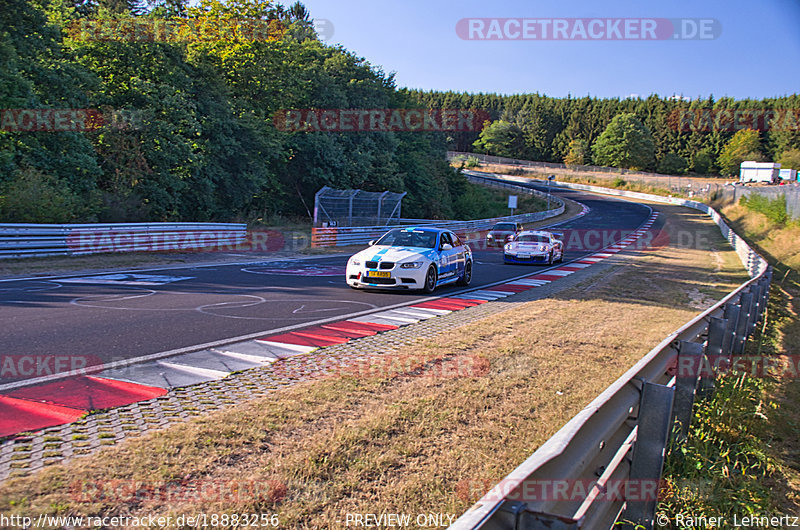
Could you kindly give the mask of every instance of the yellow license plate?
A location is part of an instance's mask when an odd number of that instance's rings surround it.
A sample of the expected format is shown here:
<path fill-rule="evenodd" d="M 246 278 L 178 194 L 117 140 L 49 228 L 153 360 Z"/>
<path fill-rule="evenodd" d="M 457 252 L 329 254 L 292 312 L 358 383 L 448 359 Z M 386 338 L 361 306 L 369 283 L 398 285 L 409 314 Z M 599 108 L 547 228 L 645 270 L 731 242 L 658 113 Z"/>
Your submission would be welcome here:
<path fill-rule="evenodd" d="M 387 272 L 381 271 L 367 271 L 366 274 L 367 277 L 372 277 L 389 278 L 390 276 L 390 272 L 386 271 Z"/>

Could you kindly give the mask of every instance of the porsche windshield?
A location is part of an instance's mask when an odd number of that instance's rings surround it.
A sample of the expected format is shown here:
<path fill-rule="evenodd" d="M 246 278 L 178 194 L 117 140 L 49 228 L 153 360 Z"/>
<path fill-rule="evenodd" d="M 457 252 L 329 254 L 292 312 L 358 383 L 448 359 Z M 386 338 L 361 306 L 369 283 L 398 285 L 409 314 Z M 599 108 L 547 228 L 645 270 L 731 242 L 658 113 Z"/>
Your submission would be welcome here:
<path fill-rule="evenodd" d="M 532 235 L 528 234 L 526 235 L 522 235 L 518 237 L 516 241 L 520 242 L 537 243 L 550 243 L 549 237 L 542 235 Z"/>
<path fill-rule="evenodd" d="M 376 244 L 385 246 L 404 247 L 431 248 L 435 248 L 437 236 L 436 232 L 420 230 L 411 231 L 399 229 L 390 232 L 383 236 Z"/>

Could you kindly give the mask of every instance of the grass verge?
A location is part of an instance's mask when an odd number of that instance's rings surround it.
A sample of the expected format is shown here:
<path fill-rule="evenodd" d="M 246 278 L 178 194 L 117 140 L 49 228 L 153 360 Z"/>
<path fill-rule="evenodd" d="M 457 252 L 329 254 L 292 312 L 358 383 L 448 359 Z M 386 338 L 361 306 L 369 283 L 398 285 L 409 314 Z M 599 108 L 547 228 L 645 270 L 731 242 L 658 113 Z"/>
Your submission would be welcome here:
<path fill-rule="evenodd" d="M 756 378 L 734 373 L 720 377 L 716 383 L 717 389 L 713 396 L 696 404 L 692 427 L 686 443 L 672 448 L 665 467 L 665 496 L 659 507 L 673 528 L 690 528 L 683 522 L 689 517 L 720 518 L 722 528 L 732 525 L 735 517 L 740 521 L 745 517 L 800 516 L 800 412 L 797 406 L 800 401 L 800 381 L 792 378 Z M 776 223 L 766 215 L 738 204 L 714 204 L 734 229 L 771 262 L 775 271 L 765 322 L 748 344 L 747 354 L 775 356 L 796 356 L 800 349 L 800 256 L 799 252 L 800 226 L 796 223 Z"/>

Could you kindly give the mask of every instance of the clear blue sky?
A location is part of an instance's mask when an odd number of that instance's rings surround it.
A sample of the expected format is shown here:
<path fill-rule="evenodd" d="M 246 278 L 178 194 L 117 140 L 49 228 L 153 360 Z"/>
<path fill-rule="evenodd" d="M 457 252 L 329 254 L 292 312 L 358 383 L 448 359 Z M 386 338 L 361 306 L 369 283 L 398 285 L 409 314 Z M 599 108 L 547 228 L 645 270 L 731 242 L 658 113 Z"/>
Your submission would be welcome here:
<path fill-rule="evenodd" d="M 618 97 L 678 94 L 693 98 L 712 94 L 716 97 L 757 98 L 800 93 L 800 0 L 557 0 L 482 0 L 302 0 L 315 19 L 328 19 L 335 30 L 328 43 L 341 45 L 389 73 L 395 72 L 398 87 L 507 94 L 537 92 L 555 97 L 576 96 Z M 497 41 L 463 40 L 456 34 L 456 25 L 461 18 L 714 18 L 721 24 L 721 34 L 714 40 L 600 41 L 515 40 Z"/>

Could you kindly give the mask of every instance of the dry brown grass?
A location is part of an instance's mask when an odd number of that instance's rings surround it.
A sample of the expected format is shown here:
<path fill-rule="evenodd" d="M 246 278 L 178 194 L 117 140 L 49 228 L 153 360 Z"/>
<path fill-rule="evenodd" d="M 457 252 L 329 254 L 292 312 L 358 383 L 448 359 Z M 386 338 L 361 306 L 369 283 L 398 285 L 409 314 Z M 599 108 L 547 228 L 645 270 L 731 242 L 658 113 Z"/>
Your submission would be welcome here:
<path fill-rule="evenodd" d="M 349 376 L 307 383 L 119 445 L 96 455 L 46 469 L 32 477 L 11 480 L 0 486 L 0 509 L 3 513 L 148 514 L 278 512 L 282 528 L 342 528 L 346 513 L 445 513 L 458 516 L 481 494 L 463 484 L 501 479 L 652 347 L 699 311 L 692 305 L 694 288 L 717 298 L 745 278 L 732 250 L 722 250 L 722 239 L 716 233 L 717 259 L 707 250 L 668 247 L 642 252 L 551 298 L 524 304 L 509 304 L 509 310 L 458 329 L 434 340 L 416 342 L 408 348 L 426 359 L 479 355 L 490 363 L 488 374 L 472 377 L 420 377 L 401 373 L 367 378 Z M 257 486 L 261 494 L 193 502 L 167 502 L 152 498 L 119 498 L 89 503 L 69 486 L 82 483 L 86 492 L 116 480 L 187 489 L 199 481 L 230 481 Z M 678 208 L 662 208 L 675 228 L 716 232 L 707 220 Z"/>
<path fill-rule="evenodd" d="M 746 234 L 773 263 L 782 263 L 800 273 L 800 224 L 796 222 L 782 227 L 776 227 L 765 215 L 748 209 L 744 206 L 736 204 L 730 204 L 722 207 L 721 212 L 731 223 L 735 229 L 741 233 Z"/>
<path fill-rule="evenodd" d="M 775 347 L 776 353 L 784 355 L 800 355 L 800 224 L 794 223 L 780 227 L 776 226 L 764 215 L 737 204 L 715 204 L 737 233 L 742 235 L 765 256 L 776 269 L 772 285 L 773 314 L 768 316 L 775 321 L 777 343 Z M 774 439 L 770 445 L 770 455 L 775 457 L 786 483 L 780 486 L 781 491 L 787 498 L 785 505 L 788 513 L 800 506 L 800 430 L 800 380 L 782 380 L 772 387 L 769 398 L 778 404 L 777 414 L 771 418 L 771 426 L 774 430 Z"/>

